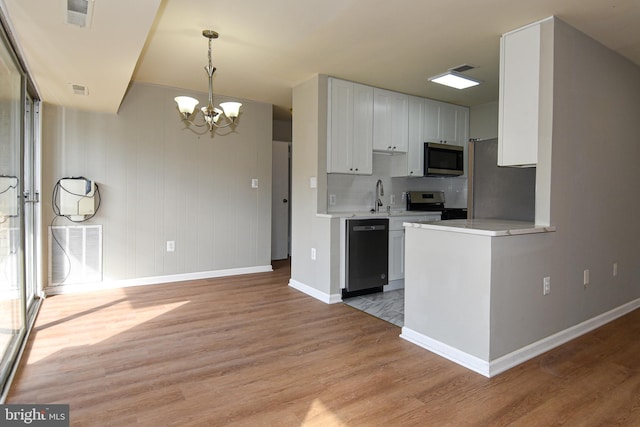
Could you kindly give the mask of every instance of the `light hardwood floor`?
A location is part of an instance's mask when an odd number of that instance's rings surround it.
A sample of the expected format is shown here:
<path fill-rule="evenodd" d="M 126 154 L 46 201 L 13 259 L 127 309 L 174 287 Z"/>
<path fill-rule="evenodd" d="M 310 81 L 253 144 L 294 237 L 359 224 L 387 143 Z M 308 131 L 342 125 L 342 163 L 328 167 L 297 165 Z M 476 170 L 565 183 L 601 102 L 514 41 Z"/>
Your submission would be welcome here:
<path fill-rule="evenodd" d="M 327 305 L 288 287 L 289 267 L 278 263 L 275 272 L 53 297 L 45 300 L 7 403 L 69 403 L 72 426 L 414 426 L 459 426 L 640 425 L 640 309 L 601 328 L 490 380 L 398 338 L 400 328 L 342 304 Z"/>

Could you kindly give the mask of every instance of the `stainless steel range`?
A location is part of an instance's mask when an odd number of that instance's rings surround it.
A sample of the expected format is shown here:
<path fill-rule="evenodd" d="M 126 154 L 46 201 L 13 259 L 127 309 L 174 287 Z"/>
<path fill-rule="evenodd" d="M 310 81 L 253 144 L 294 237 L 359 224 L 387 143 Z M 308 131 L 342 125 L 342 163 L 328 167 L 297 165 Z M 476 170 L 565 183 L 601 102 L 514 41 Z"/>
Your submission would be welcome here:
<path fill-rule="evenodd" d="M 441 191 L 408 191 L 406 199 L 406 207 L 407 211 L 417 211 L 440 212 L 442 220 L 451 219 L 467 219 L 467 209 L 459 208 L 447 208 L 445 205 L 445 194 Z"/>

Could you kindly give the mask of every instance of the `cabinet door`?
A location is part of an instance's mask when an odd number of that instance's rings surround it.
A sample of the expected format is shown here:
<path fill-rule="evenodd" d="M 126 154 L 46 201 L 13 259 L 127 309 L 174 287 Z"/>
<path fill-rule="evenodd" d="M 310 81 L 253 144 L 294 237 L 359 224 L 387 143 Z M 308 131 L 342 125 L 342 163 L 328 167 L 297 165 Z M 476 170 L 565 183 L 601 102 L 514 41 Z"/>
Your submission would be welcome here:
<path fill-rule="evenodd" d="M 394 93 L 391 99 L 391 124 L 392 126 L 391 133 L 393 145 L 396 152 L 406 152 L 408 147 L 408 96 L 404 94 Z"/>
<path fill-rule="evenodd" d="M 377 151 L 402 152 L 407 152 L 408 130 L 408 96 L 404 94 L 376 88 L 374 91 L 374 112 L 373 149 Z"/>
<path fill-rule="evenodd" d="M 335 79 L 329 79 L 328 125 L 327 164 L 327 173 L 351 173 L 353 160 L 352 156 L 353 134 L 354 125 L 353 102 L 354 92 L 353 83 Z"/>
<path fill-rule="evenodd" d="M 391 113 L 392 106 L 391 97 L 391 93 L 392 92 L 376 88 L 374 91 L 374 108 L 373 149 L 377 151 L 391 151 L 392 147 L 392 136 Z"/>
<path fill-rule="evenodd" d="M 388 267 L 389 281 L 396 280 L 404 278 L 404 230 L 389 231 L 389 263 Z"/>
<path fill-rule="evenodd" d="M 353 131 L 351 153 L 352 160 L 349 172 L 357 174 L 372 174 L 373 148 L 373 88 L 368 86 L 353 83 Z"/>
<path fill-rule="evenodd" d="M 409 97 L 409 104 L 408 131 L 407 169 L 407 176 L 423 176 L 423 171 L 424 140 L 423 137 L 423 120 L 424 100 L 417 97 Z"/>
<path fill-rule="evenodd" d="M 439 116 L 440 112 L 439 103 L 436 101 L 425 99 L 423 108 L 422 129 L 423 142 L 439 142 L 441 138 L 439 132 Z"/>
<path fill-rule="evenodd" d="M 451 143 L 455 144 L 457 140 L 456 137 L 456 106 L 451 104 L 439 103 L 439 138 L 442 143 Z"/>
<path fill-rule="evenodd" d="M 468 166 L 468 157 L 469 123 L 469 109 L 466 107 L 461 107 L 457 106 L 456 109 L 456 140 L 454 143 L 463 147 L 464 147 L 464 172 L 463 176 L 467 176 Z"/>
<path fill-rule="evenodd" d="M 538 24 L 504 35 L 501 40 L 500 83 L 499 108 L 499 132 L 498 164 L 502 166 L 533 165 L 537 164 L 537 155 L 539 132 L 539 115 L 541 39 L 541 28 Z"/>
<path fill-rule="evenodd" d="M 462 107 L 458 106 L 456 109 L 456 134 L 455 141 L 458 145 L 466 147 L 468 145 L 469 125 L 469 109 L 466 107 Z"/>

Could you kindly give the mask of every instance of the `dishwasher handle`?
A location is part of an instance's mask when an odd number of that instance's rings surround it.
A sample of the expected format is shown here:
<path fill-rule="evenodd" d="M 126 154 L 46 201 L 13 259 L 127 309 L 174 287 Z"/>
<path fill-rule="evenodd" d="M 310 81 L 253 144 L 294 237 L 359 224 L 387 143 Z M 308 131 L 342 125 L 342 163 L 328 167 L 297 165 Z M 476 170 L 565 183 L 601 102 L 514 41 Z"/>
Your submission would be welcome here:
<path fill-rule="evenodd" d="M 382 231 L 386 230 L 386 225 L 364 225 L 360 226 L 353 226 L 352 229 L 354 232 L 369 231 Z"/>

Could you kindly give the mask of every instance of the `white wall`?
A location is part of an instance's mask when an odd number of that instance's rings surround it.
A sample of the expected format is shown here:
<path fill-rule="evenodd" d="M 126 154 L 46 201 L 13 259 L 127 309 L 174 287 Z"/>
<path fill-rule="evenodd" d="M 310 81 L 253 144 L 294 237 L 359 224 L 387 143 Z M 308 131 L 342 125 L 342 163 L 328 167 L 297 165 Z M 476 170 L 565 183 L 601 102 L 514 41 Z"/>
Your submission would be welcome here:
<path fill-rule="evenodd" d="M 327 206 L 327 212 L 363 212 L 372 209 L 375 201 L 375 188 L 378 178 L 383 182 L 384 194 L 381 199 L 385 210 L 387 205 L 391 206 L 391 210 L 406 210 L 406 204 L 401 193 L 409 191 L 445 191 L 446 207 L 455 208 L 467 208 L 467 177 L 451 177 L 441 178 L 431 177 L 393 178 L 389 177 L 389 172 L 384 170 L 385 164 L 389 162 L 392 156 L 373 154 L 373 174 L 369 176 L 338 174 L 329 174 L 327 181 L 327 200 L 330 194 L 336 195 L 336 204 Z M 391 205 L 391 195 L 394 195 L 394 203 Z"/>
<path fill-rule="evenodd" d="M 65 176 L 84 176 L 98 182 L 102 196 L 102 207 L 89 224 L 103 224 L 104 281 L 115 281 L 270 265 L 272 105 L 243 100 L 242 114 L 235 132 L 224 129 L 212 138 L 207 131 L 199 136 L 184 127 L 172 98 L 186 91 L 170 88 L 132 84 L 117 115 L 86 112 L 45 105 L 43 117 L 43 206 L 45 230 L 52 219 L 51 192 L 56 181 Z M 175 240 L 175 252 L 166 252 L 166 240 Z M 251 178 L 259 179 L 259 189 L 251 188 Z M 206 99 L 206 94 L 192 93 L 195 98 Z M 58 217 L 56 224 L 68 224 L 67 220 Z M 42 238 L 47 248 L 47 235 Z"/>

